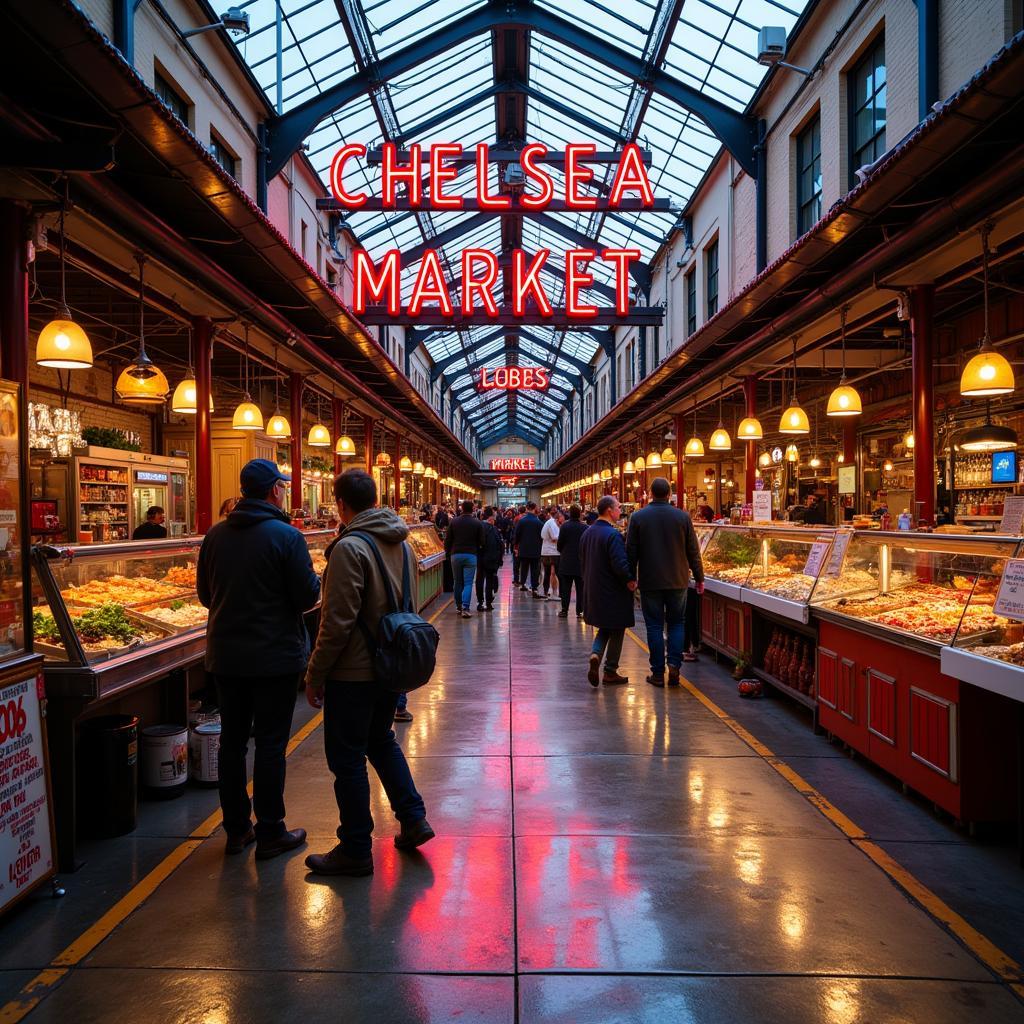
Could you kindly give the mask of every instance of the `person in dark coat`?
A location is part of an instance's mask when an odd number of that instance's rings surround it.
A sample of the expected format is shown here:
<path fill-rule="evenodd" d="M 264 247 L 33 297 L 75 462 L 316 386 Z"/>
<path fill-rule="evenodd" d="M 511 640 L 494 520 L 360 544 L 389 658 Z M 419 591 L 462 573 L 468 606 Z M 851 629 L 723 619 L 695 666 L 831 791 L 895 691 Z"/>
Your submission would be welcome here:
<path fill-rule="evenodd" d="M 598 518 L 584 533 L 580 539 L 579 550 L 583 579 L 584 619 L 587 624 L 596 627 L 597 631 L 589 661 L 588 681 L 597 688 L 599 680 L 607 685 L 628 683 L 628 679 L 617 672 L 626 628 L 635 625 L 633 592 L 637 586 L 630 568 L 623 538 L 615 526 L 620 514 L 619 502 L 614 496 L 606 495 L 600 498 L 597 506 Z M 602 658 L 604 662 L 604 674 L 600 676 Z"/>
<path fill-rule="evenodd" d="M 545 600 L 539 592 L 540 574 L 540 562 L 542 550 L 542 533 L 543 525 L 537 514 L 537 504 L 530 501 L 526 507 L 526 514 L 521 517 L 516 524 L 513 535 L 513 548 L 517 553 L 519 561 L 519 590 L 526 590 L 526 579 L 528 574 L 530 581 L 529 588 L 536 599 Z"/>
<path fill-rule="evenodd" d="M 227 853 L 239 853 L 255 841 L 257 859 L 267 859 L 302 845 L 307 835 L 303 829 L 285 830 L 285 754 L 299 682 L 311 651 L 303 616 L 320 598 L 320 578 L 314 573 L 308 546 L 283 509 L 288 499 L 288 478 L 271 460 L 255 459 L 245 464 L 240 475 L 242 498 L 228 516 L 205 535 L 197 560 L 197 591 L 200 602 L 209 609 L 206 637 L 206 668 L 215 678 L 221 717 L 219 784 Z M 255 742 L 254 791 L 252 805 L 246 790 L 246 752 L 251 733 Z M 255 830 L 250 820 L 255 809 Z"/>
<path fill-rule="evenodd" d="M 583 618 L 582 590 L 583 584 L 579 550 L 581 539 L 587 527 L 581 520 L 581 508 L 574 503 L 568 510 L 568 518 L 562 525 L 558 538 L 559 562 L 558 568 L 561 611 L 557 614 L 562 618 L 567 618 L 572 588 L 575 584 L 577 618 Z"/>
<path fill-rule="evenodd" d="M 478 561 L 483 541 L 483 523 L 475 517 L 473 501 L 466 500 L 461 503 L 461 514 L 450 522 L 445 538 L 445 551 L 451 563 L 453 573 L 455 605 L 457 613 L 466 619 L 470 617 L 470 604 Z"/>
<path fill-rule="evenodd" d="M 496 509 L 488 505 L 483 511 L 483 540 L 479 560 L 479 568 L 475 584 L 477 600 L 477 611 L 493 611 L 493 603 L 498 590 L 498 573 L 503 562 L 504 544 L 495 522 Z"/>
<path fill-rule="evenodd" d="M 651 671 L 646 681 L 655 687 L 665 686 L 665 669 L 667 660 L 669 685 L 679 685 L 680 669 L 685 647 L 685 609 L 691 571 L 698 590 L 703 591 L 704 574 L 698 539 L 688 512 L 670 505 L 670 484 L 666 478 L 659 477 L 651 482 L 652 502 L 633 513 L 630 521 L 626 545 L 631 571 L 636 575 L 641 593 L 641 607 L 646 625 Z"/>

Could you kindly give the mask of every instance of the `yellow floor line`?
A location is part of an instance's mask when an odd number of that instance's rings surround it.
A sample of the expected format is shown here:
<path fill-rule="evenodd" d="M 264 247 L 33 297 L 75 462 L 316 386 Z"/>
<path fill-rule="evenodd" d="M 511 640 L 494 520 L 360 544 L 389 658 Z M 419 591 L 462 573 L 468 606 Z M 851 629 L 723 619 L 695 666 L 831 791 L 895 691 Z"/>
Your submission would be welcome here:
<path fill-rule="evenodd" d="M 816 789 L 783 761 L 690 681 L 681 675 L 680 685 L 760 756 L 783 778 L 847 837 L 893 881 L 934 918 L 948 929 L 990 970 L 1009 986 L 1019 997 L 1024 998 L 1024 969 L 996 946 L 868 837 L 866 833 Z M 649 647 L 632 629 L 626 629 L 629 637 L 649 655 Z"/>

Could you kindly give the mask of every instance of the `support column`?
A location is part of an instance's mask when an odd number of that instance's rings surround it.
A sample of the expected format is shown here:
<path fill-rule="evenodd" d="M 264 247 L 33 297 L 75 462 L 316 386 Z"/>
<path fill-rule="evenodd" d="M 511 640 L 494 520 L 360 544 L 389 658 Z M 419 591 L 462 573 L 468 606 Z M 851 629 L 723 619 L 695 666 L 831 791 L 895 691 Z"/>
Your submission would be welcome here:
<path fill-rule="evenodd" d="M 755 441 L 745 441 L 745 501 L 752 504 L 756 483 L 757 455 Z M 744 393 L 747 417 L 756 417 L 757 378 L 751 375 L 744 378 Z"/>
<path fill-rule="evenodd" d="M 11 200 L 2 200 L 0 204 L 0 370 L 4 378 L 22 385 L 21 405 L 24 413 L 20 436 L 25 436 L 24 426 L 27 421 L 28 353 L 29 340 L 28 323 L 28 273 L 27 252 L 28 212 L 25 207 Z M 23 477 L 27 480 L 27 464 L 23 469 Z"/>
<path fill-rule="evenodd" d="M 912 378 L 914 453 L 914 512 L 920 507 L 920 521 L 929 524 L 934 524 L 936 483 L 935 478 L 934 445 L 933 375 L 932 370 L 933 351 L 934 285 L 919 285 L 910 289 L 910 318 L 912 338 Z"/>
<path fill-rule="evenodd" d="M 678 412 L 673 418 L 673 427 L 675 435 L 676 467 L 676 503 L 678 508 L 685 508 L 685 503 L 683 496 L 685 491 L 684 430 L 684 415 Z"/>
<path fill-rule="evenodd" d="M 302 478 L 302 461 L 303 407 L 302 403 L 303 377 L 299 372 L 291 372 L 289 376 L 290 415 L 292 433 L 290 447 L 290 458 L 292 469 L 291 503 L 293 509 L 303 507 Z"/>
<path fill-rule="evenodd" d="M 342 459 L 337 453 L 336 448 L 338 440 L 341 436 L 342 426 L 342 410 L 343 402 L 336 397 L 332 397 L 332 436 L 335 447 L 335 452 L 333 460 L 334 472 L 336 478 L 343 470 Z"/>
<path fill-rule="evenodd" d="M 848 417 L 843 419 L 842 428 L 842 447 L 844 459 L 843 464 L 856 467 L 857 461 L 857 417 Z M 858 491 L 852 496 L 852 508 L 855 513 L 859 511 Z M 859 471 L 856 475 L 858 490 L 860 486 Z M 838 525 L 844 525 L 845 519 L 841 518 Z"/>
<path fill-rule="evenodd" d="M 405 438 L 401 435 L 396 433 L 396 447 L 392 464 L 394 468 L 395 478 L 395 494 L 393 504 L 393 508 L 397 512 L 401 506 L 402 476 L 400 465 L 405 443 Z M 410 472 L 409 476 L 410 500 L 412 484 Z"/>
<path fill-rule="evenodd" d="M 364 445 L 365 449 L 364 464 L 365 471 L 369 474 L 372 474 L 373 461 L 374 457 L 373 450 L 373 442 L 374 422 L 372 417 L 364 416 Z"/>
<path fill-rule="evenodd" d="M 212 417 L 210 411 L 210 397 L 212 393 L 212 354 L 214 333 L 212 321 L 207 317 L 195 317 L 192 322 L 193 340 L 196 364 L 195 481 L 196 533 L 205 534 L 213 524 L 212 435 Z"/>

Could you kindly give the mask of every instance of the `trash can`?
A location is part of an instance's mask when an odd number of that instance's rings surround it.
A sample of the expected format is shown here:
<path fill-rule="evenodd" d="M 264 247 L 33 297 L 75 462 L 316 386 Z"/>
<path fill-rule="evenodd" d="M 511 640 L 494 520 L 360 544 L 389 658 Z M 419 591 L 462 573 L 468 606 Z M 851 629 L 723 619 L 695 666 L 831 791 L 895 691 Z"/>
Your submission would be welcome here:
<path fill-rule="evenodd" d="M 108 715 L 85 720 L 79 725 L 77 752 L 77 816 L 79 831 L 84 837 L 111 838 L 131 832 L 136 828 L 138 795 L 138 717 L 130 715 Z"/>
<path fill-rule="evenodd" d="M 184 726 L 163 724 L 141 729 L 142 755 L 140 772 L 143 795 L 150 799 L 171 799 L 183 795 L 188 777 L 188 728 Z"/>

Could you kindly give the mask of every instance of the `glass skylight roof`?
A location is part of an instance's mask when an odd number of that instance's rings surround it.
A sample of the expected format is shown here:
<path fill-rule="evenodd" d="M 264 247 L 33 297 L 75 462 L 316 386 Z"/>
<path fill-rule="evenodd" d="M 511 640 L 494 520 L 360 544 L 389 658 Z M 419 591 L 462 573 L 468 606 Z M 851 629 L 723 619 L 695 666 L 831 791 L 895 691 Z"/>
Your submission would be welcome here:
<path fill-rule="evenodd" d="M 633 138 L 653 154 L 649 173 L 657 196 L 670 198 L 681 209 L 719 150 L 719 140 L 703 121 L 660 94 L 650 94 L 616 69 L 604 66 L 562 40 L 534 31 L 528 37 L 524 138 L 560 151 L 569 142 L 595 142 L 601 149 L 616 149 Z M 252 30 L 236 44 L 272 103 L 285 113 L 382 58 L 402 51 L 425 36 L 487 6 L 485 0 L 244 0 Z M 460 142 L 469 151 L 479 142 L 498 143 L 491 32 L 464 40 L 339 109 L 316 126 L 306 140 L 309 159 L 325 179 L 335 149 L 349 141 L 375 146 L 386 140 L 408 143 Z M 579 378 L 578 368 L 559 357 L 562 353 L 588 364 L 599 349 L 592 332 L 532 327 L 510 343 L 520 365 L 550 366 L 555 371 L 549 391 L 516 398 L 476 392 L 473 381 L 480 366 L 501 366 L 507 358 L 505 335 L 491 325 L 454 332 L 430 332 L 424 344 L 435 364 L 458 355 L 443 371 L 480 436 L 492 437 L 500 431 L 544 438 Z M 807 0 L 684 0 L 665 52 L 665 72 L 739 112 L 746 107 L 767 70 L 756 62 L 756 32 L 766 24 L 792 29 Z M 429 213 L 353 212 L 345 218 L 375 259 L 391 247 L 410 253 L 438 234 L 452 232 L 441 253 L 454 281 L 458 278 L 461 250 L 471 246 L 501 251 L 501 219 L 460 212 Z M 606 246 L 636 246 L 649 263 L 677 219 L 677 212 L 550 212 L 523 220 L 521 246 L 530 254 L 547 247 L 557 271 L 576 231 Z M 644 59 L 652 59 L 673 0 L 536 0 L 537 6 Z M 613 304 L 611 267 L 599 261 L 589 267 L 596 277 L 588 299 L 603 308 Z M 379 177 L 353 162 L 351 185 L 379 197 Z M 544 273 L 544 284 L 554 305 L 565 304 L 559 275 Z M 470 167 L 447 190 L 469 195 L 475 190 Z M 409 299 L 417 267 L 403 269 L 403 299 Z M 559 196 L 562 172 L 549 168 Z M 491 168 L 492 191 L 497 191 L 497 169 Z M 598 179 L 610 180 L 610 168 L 599 170 Z"/>

